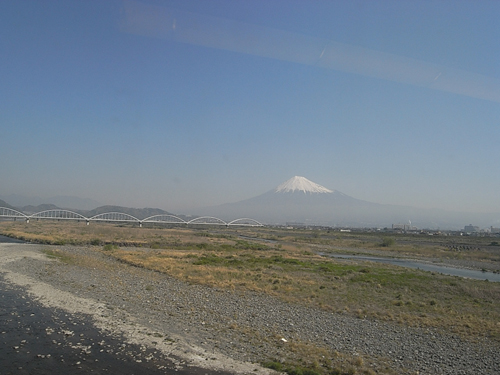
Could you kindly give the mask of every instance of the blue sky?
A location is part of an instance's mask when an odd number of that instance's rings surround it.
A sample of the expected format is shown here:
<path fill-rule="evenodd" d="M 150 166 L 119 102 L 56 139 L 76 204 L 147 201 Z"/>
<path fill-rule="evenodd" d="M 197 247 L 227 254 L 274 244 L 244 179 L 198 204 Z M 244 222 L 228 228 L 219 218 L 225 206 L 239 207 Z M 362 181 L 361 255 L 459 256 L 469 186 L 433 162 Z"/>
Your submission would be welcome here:
<path fill-rule="evenodd" d="M 102 203 L 138 207 L 156 207 L 182 213 L 196 207 L 237 201 L 261 194 L 296 175 L 360 199 L 376 202 L 448 209 L 458 211 L 500 212 L 500 2 L 496 1 L 72 1 L 17 1 L 0 1 L 0 132 L 0 195 L 19 194 L 44 197 L 70 195 L 94 199 Z"/>

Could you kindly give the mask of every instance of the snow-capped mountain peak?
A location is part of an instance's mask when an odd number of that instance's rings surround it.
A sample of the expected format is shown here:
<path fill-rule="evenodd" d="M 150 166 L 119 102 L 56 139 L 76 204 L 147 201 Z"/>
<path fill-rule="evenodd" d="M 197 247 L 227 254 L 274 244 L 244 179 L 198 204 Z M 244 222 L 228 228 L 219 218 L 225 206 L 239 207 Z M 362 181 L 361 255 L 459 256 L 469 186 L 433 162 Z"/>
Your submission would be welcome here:
<path fill-rule="evenodd" d="M 285 193 L 290 192 L 301 191 L 305 193 L 333 193 L 333 191 L 326 188 L 309 180 L 304 177 L 299 176 L 295 176 L 277 187 L 275 191 L 277 193 Z"/>

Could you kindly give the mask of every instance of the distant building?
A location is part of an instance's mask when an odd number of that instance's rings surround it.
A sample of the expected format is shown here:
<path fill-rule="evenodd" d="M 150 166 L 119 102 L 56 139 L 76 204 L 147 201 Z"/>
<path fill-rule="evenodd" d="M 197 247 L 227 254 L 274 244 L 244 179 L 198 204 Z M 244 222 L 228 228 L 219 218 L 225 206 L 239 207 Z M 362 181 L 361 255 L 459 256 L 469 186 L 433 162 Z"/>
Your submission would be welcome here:
<path fill-rule="evenodd" d="M 479 232 L 480 230 L 481 229 L 477 226 L 474 226 L 471 224 L 464 226 L 464 232 L 468 233 Z"/>
<path fill-rule="evenodd" d="M 290 228 L 302 228 L 306 227 L 306 225 L 305 223 L 297 222 L 286 222 L 286 226 Z"/>
<path fill-rule="evenodd" d="M 491 225 L 490 232 L 493 234 L 500 234 L 500 228 L 496 228 L 492 226 Z"/>
<path fill-rule="evenodd" d="M 404 231 L 417 230 L 417 227 L 409 225 L 410 224 L 392 224 L 392 229 L 395 230 L 402 230 Z"/>

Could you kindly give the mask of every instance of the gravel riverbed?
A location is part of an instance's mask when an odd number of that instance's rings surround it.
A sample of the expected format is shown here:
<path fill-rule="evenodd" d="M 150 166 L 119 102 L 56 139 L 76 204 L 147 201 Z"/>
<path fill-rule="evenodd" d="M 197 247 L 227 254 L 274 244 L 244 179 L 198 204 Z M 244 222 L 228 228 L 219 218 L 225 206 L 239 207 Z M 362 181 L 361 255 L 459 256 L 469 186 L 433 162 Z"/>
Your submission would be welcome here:
<path fill-rule="evenodd" d="M 372 368 L 374 372 L 383 372 L 388 367 L 401 374 L 500 374 L 500 344 L 487 339 L 477 339 L 472 342 L 431 329 L 408 328 L 397 324 L 360 319 L 347 315 L 326 312 L 311 308 L 284 303 L 268 295 L 226 291 L 182 282 L 163 274 L 123 264 L 101 253 L 85 247 L 57 246 L 60 250 L 98 260 L 104 267 L 86 268 L 48 259 L 40 251 L 51 247 L 38 245 L 0 244 L 0 273 L 5 274 L 13 284 L 23 276 L 29 278 L 30 282 L 18 282 L 22 286 L 33 289 L 38 284 L 49 285 L 53 293 L 30 291 L 49 304 L 56 299 L 55 295 L 70 295 L 76 298 L 75 306 L 88 305 L 84 313 L 106 319 L 104 325 L 121 323 L 120 330 L 135 331 L 137 337 L 143 332 L 142 345 L 158 345 L 159 340 L 176 356 L 187 356 L 194 366 L 202 365 L 231 373 L 270 373 L 257 364 L 268 359 L 285 360 L 294 355 L 288 348 L 293 342 L 310 343 L 346 354 L 363 357 L 365 365 Z"/>

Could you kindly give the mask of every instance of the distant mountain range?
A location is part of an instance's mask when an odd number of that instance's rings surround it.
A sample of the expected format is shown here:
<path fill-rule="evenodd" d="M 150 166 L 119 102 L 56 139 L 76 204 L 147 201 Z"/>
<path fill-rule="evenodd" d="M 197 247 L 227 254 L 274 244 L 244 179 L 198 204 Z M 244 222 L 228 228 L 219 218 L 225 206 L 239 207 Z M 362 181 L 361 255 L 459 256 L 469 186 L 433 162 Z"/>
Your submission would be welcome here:
<path fill-rule="evenodd" d="M 500 214 L 476 214 L 452 212 L 433 209 L 423 209 L 405 206 L 379 204 L 357 199 L 340 192 L 326 188 L 303 177 L 295 176 L 272 190 L 252 198 L 233 203 L 228 203 L 217 206 L 196 209 L 193 214 L 219 217 L 224 220 L 228 220 L 241 217 L 249 217 L 267 224 L 283 224 L 290 222 L 314 225 L 342 226 L 351 227 L 390 227 L 394 224 L 406 224 L 423 228 L 459 229 L 470 223 L 483 227 L 498 226 L 500 222 Z"/>
<path fill-rule="evenodd" d="M 98 207 L 91 210 L 84 210 L 72 208 L 62 207 L 52 204 L 28 205 L 20 207 L 16 207 L 0 199 L 0 207 L 11 208 L 22 212 L 28 215 L 48 210 L 57 209 L 68 209 L 71 211 L 76 212 L 88 218 L 89 218 L 102 213 L 118 212 L 128 214 L 135 217 L 140 220 L 142 220 L 151 216 L 165 214 L 172 214 L 164 210 L 156 208 L 133 208 L 107 205 Z M 181 215 L 175 215 L 181 218 L 186 218 Z"/>
<path fill-rule="evenodd" d="M 78 212 L 88 218 L 89 218 L 102 213 L 116 212 L 125 213 L 135 217 L 140 220 L 142 220 L 151 216 L 165 214 L 171 214 L 164 210 L 156 208 L 131 208 L 119 206 L 104 205 L 106 206 L 101 206 L 89 211 L 85 211 L 81 210 Z"/>
<path fill-rule="evenodd" d="M 2 207 L 14 209 L 18 210 L 19 209 L 11 205 L 4 201 L 5 200 L 0 199 L 0 207 Z"/>
<path fill-rule="evenodd" d="M 86 198 L 81 198 L 73 196 L 57 196 L 49 198 L 31 197 L 15 194 L 8 195 L 0 195 L 0 199 L 6 202 L 8 202 L 13 206 L 19 208 L 29 206 L 33 206 L 35 207 L 44 204 L 50 204 L 62 208 L 68 208 L 84 210 L 90 210 L 102 205 L 102 204 L 94 200 Z"/>
<path fill-rule="evenodd" d="M 31 214 L 48 210 L 54 209 L 58 209 L 59 207 L 53 204 L 41 204 L 37 206 L 29 205 L 20 208 L 20 209 L 23 213 L 30 214 Z"/>
<path fill-rule="evenodd" d="M 213 216 L 228 221 L 240 218 L 251 218 L 265 224 L 273 224 L 300 223 L 308 225 L 318 225 L 348 227 L 390 227 L 394 224 L 404 224 L 421 228 L 438 229 L 461 229 L 470 224 L 483 228 L 500 227 L 500 213 L 471 213 L 455 212 L 433 209 L 423 209 L 406 206 L 379 204 L 353 198 L 341 192 L 326 188 L 303 177 L 295 176 L 274 189 L 255 197 L 237 202 L 192 210 L 190 217 L 177 214 L 175 215 L 187 220 L 197 216 Z M 164 210 L 156 208 L 133 208 L 118 206 L 92 206 L 92 208 L 81 208 L 98 203 L 91 200 L 72 197 L 56 197 L 41 204 L 32 204 L 18 205 L 22 197 L 11 195 L 13 202 L 0 195 L 0 206 L 17 209 L 28 214 L 56 208 L 68 208 L 89 218 L 101 213 L 112 212 L 122 212 L 142 220 L 153 215 L 172 214 Z M 60 202 L 63 204 L 56 204 L 52 202 Z"/>

